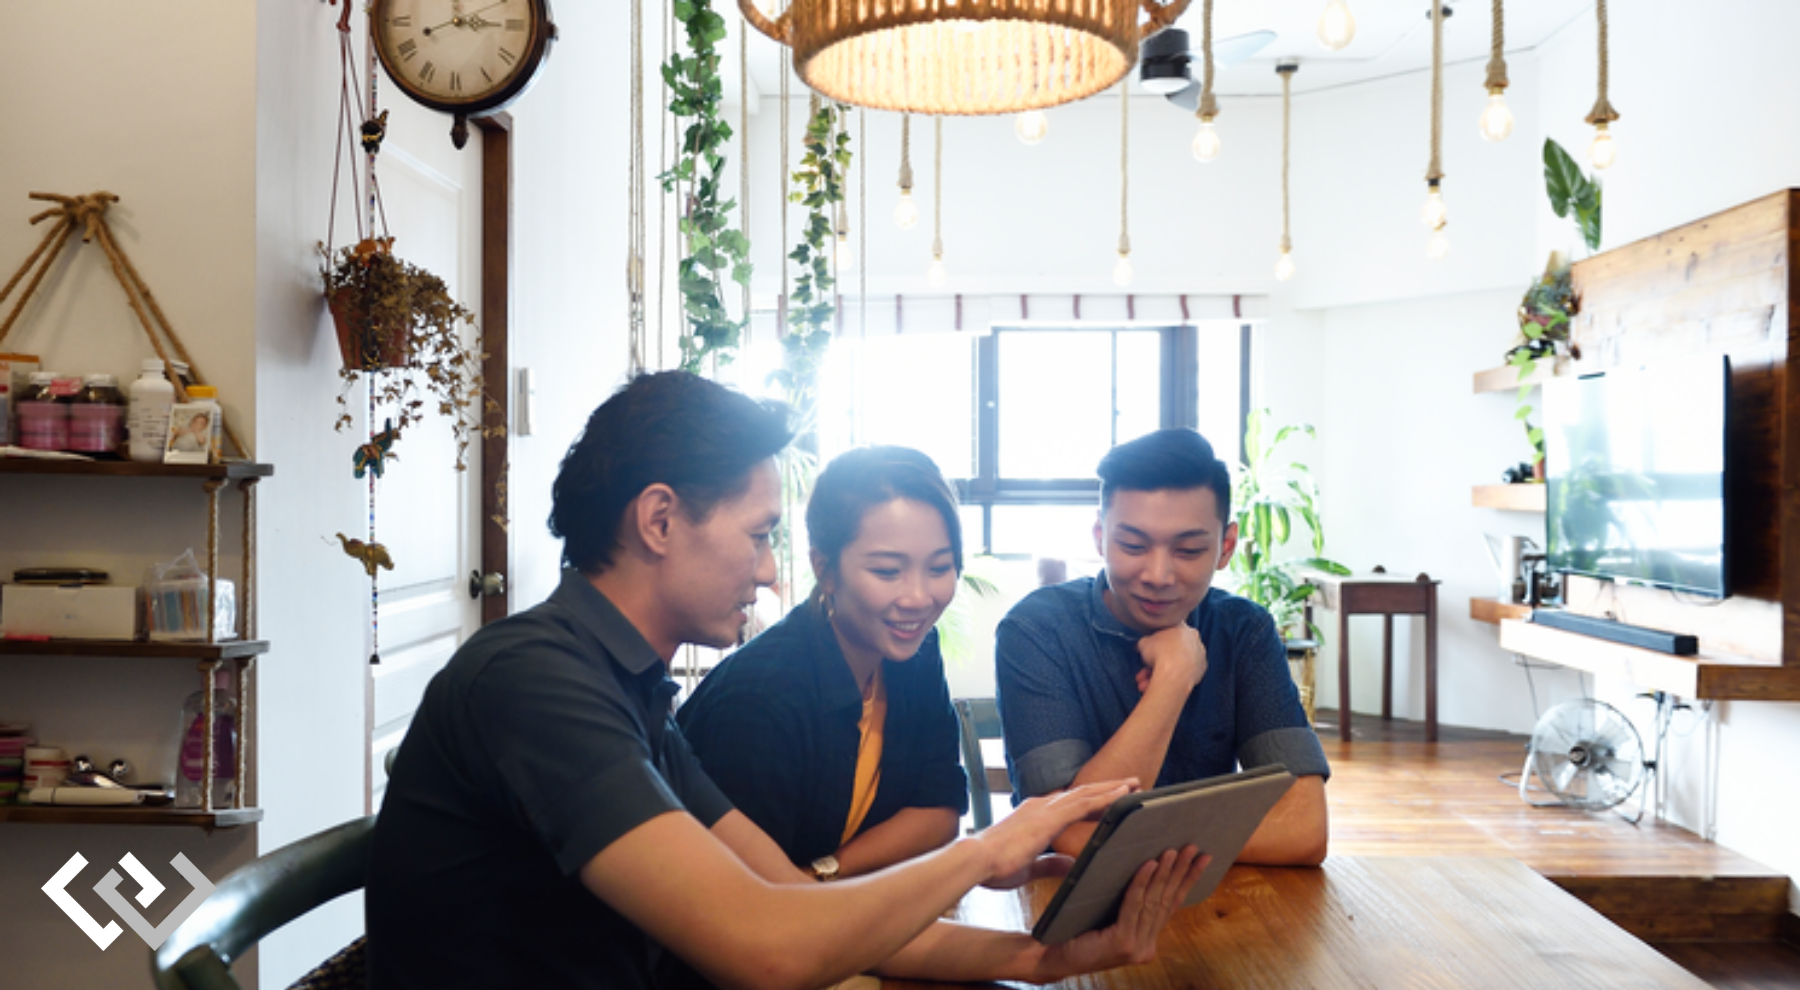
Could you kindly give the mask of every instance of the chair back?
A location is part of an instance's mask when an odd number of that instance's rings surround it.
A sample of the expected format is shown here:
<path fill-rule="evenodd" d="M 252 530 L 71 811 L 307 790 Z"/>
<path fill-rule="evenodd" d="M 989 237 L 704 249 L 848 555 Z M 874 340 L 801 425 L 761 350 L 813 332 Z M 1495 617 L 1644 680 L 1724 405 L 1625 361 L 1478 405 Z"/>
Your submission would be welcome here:
<path fill-rule="evenodd" d="M 230 965 L 263 937 L 309 911 L 365 885 L 376 816 L 367 816 L 332 828 L 276 850 L 236 870 L 220 882 L 213 894 L 151 954 L 152 977 L 158 990 L 242 990 L 229 971 Z"/>
<path fill-rule="evenodd" d="M 964 698 L 954 700 L 953 704 L 960 724 L 963 761 L 968 783 L 974 829 L 980 831 L 992 825 L 991 796 L 995 788 L 1005 788 L 1009 793 L 1011 785 L 1003 768 L 987 768 L 979 745 L 982 739 L 1002 739 L 1001 723 L 994 698 Z"/>

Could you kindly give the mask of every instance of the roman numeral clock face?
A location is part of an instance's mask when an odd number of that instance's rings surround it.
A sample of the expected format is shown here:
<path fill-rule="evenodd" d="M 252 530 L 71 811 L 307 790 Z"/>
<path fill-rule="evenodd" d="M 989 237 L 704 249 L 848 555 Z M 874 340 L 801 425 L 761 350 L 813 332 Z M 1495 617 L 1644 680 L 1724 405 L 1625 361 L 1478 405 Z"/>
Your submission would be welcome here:
<path fill-rule="evenodd" d="M 522 94 L 557 33 L 550 19 L 546 0 L 374 0 L 369 11 L 378 55 L 389 76 L 407 95 L 427 107 L 463 116 L 476 116 L 497 110 Z"/>

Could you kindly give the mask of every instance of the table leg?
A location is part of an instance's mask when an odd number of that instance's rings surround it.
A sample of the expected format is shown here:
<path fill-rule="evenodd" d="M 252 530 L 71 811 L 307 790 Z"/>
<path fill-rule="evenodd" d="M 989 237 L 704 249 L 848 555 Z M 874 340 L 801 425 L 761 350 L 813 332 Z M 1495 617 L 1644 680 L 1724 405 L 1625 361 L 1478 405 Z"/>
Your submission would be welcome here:
<path fill-rule="evenodd" d="M 1346 742 L 1352 741 L 1352 720 L 1351 707 L 1348 610 L 1344 608 L 1340 601 L 1338 630 L 1339 676 L 1339 695 L 1338 699 L 1340 740 Z"/>
<path fill-rule="evenodd" d="M 1427 609 L 1425 617 L 1426 633 L 1426 720 L 1425 741 L 1435 743 L 1438 738 L 1437 688 L 1438 666 L 1437 649 L 1438 645 L 1436 589 L 1434 585 L 1426 601 Z"/>
<path fill-rule="evenodd" d="M 1393 643 L 1393 614 L 1384 612 L 1383 617 L 1382 697 L 1382 707 L 1381 716 L 1384 722 L 1392 720 Z"/>

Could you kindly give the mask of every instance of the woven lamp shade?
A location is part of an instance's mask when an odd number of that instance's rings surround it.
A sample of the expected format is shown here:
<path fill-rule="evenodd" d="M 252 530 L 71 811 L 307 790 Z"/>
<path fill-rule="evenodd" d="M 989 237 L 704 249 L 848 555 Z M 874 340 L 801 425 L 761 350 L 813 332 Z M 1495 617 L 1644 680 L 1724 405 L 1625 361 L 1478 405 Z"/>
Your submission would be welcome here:
<path fill-rule="evenodd" d="M 806 84 L 829 99 L 865 107 L 933 115 L 1001 114 L 1045 108 L 1081 99 L 1116 84 L 1135 65 L 1140 39 L 1171 23 L 1190 2 L 1144 3 L 1139 0 L 796 0 L 778 20 L 770 21 L 757 10 L 754 0 L 738 0 L 748 20 L 766 35 L 793 48 L 794 68 Z M 1138 10 L 1151 10 L 1150 20 L 1140 27 Z"/>

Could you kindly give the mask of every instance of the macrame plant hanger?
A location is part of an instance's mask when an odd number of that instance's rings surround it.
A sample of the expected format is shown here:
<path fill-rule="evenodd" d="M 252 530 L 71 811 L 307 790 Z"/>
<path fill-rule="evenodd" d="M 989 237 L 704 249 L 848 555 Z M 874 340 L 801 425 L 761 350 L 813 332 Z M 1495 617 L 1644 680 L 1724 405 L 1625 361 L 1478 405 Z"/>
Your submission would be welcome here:
<path fill-rule="evenodd" d="M 357 236 L 356 254 L 366 256 L 390 251 L 394 240 L 389 230 L 376 173 L 376 157 L 385 134 L 386 112 L 378 112 L 372 39 L 365 39 L 364 59 L 367 65 L 368 103 L 363 103 L 350 18 L 356 6 L 351 0 L 342 0 L 342 13 L 336 25 L 340 56 L 340 95 L 336 145 L 324 257 L 326 265 L 332 263 L 341 171 L 345 160 L 351 161 L 350 182 Z M 365 426 L 371 438 L 358 452 L 368 452 L 377 467 L 364 471 L 358 459 L 359 475 L 366 475 L 367 495 L 366 539 L 354 539 L 336 534 L 344 553 L 362 564 L 370 583 L 370 665 L 379 664 L 379 569 L 394 567 L 390 553 L 377 539 L 378 464 L 384 452 L 383 438 L 392 443 L 392 431 L 376 431 L 377 413 L 376 387 L 371 382 L 367 389 Z M 362 169 L 366 174 L 367 195 L 358 179 L 356 148 L 363 149 Z M 379 368 L 364 368 L 363 373 L 377 375 L 392 372 Z M 378 224 L 382 237 L 374 236 Z"/>

